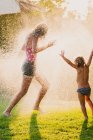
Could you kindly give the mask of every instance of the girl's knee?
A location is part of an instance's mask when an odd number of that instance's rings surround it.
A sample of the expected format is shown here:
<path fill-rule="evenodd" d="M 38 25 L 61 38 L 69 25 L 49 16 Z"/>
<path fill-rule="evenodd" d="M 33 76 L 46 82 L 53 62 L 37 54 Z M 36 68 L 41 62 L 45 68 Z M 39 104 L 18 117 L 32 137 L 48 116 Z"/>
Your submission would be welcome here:
<path fill-rule="evenodd" d="M 48 88 L 49 90 L 49 85 L 48 84 L 43 86 L 42 87 L 43 91 L 46 92 L 47 92 Z"/>
<path fill-rule="evenodd" d="M 46 92 L 49 88 L 49 83 L 48 82 L 44 82 L 46 83 L 42 84 L 42 90 Z"/>
<path fill-rule="evenodd" d="M 81 107 L 85 107 L 85 102 L 83 103 L 84 102 L 80 102 Z"/>
<path fill-rule="evenodd" d="M 82 104 L 81 107 L 82 110 L 86 109 L 86 108 L 85 104 Z"/>

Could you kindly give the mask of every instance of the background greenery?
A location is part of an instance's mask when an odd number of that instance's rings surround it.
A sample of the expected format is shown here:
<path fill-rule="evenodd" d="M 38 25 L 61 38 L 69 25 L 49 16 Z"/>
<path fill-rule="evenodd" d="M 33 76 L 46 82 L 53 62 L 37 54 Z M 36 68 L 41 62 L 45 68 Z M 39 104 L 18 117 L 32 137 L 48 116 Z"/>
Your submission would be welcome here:
<path fill-rule="evenodd" d="M 13 42 L 14 42 L 15 36 L 18 30 L 21 26 L 20 21 L 20 14 L 11 14 L 7 15 L 1 15 L 0 18 L 0 48 L 2 48 L 7 49 L 7 46 L 9 50 L 9 46 L 12 46 Z"/>
<path fill-rule="evenodd" d="M 24 21 L 25 22 L 23 18 L 25 17 L 22 18 L 22 15 L 18 13 L 19 14 L 12 14 L 0 15 L 0 48 L 7 49 L 8 46 L 8 50 L 10 45 L 11 47 L 15 39 L 15 37 L 18 31 L 21 30 L 24 25 Z M 38 3 L 38 5 L 44 7 L 42 8 L 46 8 L 49 10 L 46 13 L 46 15 L 52 12 L 53 12 L 56 7 L 56 6 L 53 2 L 52 0 L 40 0 Z M 33 17 L 36 18 L 40 16 L 40 12 L 38 11 L 27 11 L 26 14 L 27 17 L 28 15 L 28 19 L 32 20 Z M 62 1 L 60 0 L 59 0 L 55 0 L 55 1 L 59 6 Z M 25 14 L 24 11 L 23 14 Z"/>

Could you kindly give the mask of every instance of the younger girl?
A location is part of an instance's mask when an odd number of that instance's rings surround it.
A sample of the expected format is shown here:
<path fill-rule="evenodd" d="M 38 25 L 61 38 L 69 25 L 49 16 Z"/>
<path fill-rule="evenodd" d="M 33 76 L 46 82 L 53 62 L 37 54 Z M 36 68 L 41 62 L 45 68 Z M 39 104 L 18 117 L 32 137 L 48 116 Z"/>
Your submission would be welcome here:
<path fill-rule="evenodd" d="M 81 108 L 85 118 L 86 121 L 88 118 L 85 105 L 85 100 L 87 101 L 91 109 L 92 113 L 93 116 L 93 104 L 90 98 L 91 90 L 89 83 L 89 67 L 91 63 L 93 55 L 93 50 L 91 53 L 87 62 L 86 64 L 85 61 L 83 57 L 77 57 L 75 60 L 75 64 L 73 63 L 68 59 L 64 56 L 64 51 L 61 51 L 61 54 L 60 54 L 64 61 L 69 64 L 69 65 L 75 69 L 76 69 L 77 73 L 77 81 L 78 89 L 77 89 L 79 101 L 80 101 Z"/>

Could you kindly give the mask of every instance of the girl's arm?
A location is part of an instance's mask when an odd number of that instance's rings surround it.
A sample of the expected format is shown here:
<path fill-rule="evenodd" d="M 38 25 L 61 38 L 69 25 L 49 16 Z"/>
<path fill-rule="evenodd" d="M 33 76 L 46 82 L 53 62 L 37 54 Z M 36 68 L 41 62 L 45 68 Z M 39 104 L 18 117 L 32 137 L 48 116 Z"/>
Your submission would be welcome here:
<path fill-rule="evenodd" d="M 21 48 L 21 50 L 25 51 L 26 49 L 27 44 L 27 40 L 26 38 Z"/>
<path fill-rule="evenodd" d="M 26 47 L 26 43 L 25 45 L 24 43 L 21 49 L 24 51 L 25 51 Z"/>
<path fill-rule="evenodd" d="M 64 51 L 61 51 L 60 57 L 61 56 L 65 62 L 74 68 L 77 69 L 76 65 L 74 64 L 68 59 L 64 56 Z"/>
<path fill-rule="evenodd" d="M 89 68 L 90 65 L 92 60 L 93 54 L 93 49 L 90 55 L 87 63 L 86 64 Z"/>
<path fill-rule="evenodd" d="M 52 42 L 50 42 L 47 46 L 39 48 L 36 49 L 36 53 L 40 52 L 48 48 L 53 46 L 54 45 L 54 41 Z"/>

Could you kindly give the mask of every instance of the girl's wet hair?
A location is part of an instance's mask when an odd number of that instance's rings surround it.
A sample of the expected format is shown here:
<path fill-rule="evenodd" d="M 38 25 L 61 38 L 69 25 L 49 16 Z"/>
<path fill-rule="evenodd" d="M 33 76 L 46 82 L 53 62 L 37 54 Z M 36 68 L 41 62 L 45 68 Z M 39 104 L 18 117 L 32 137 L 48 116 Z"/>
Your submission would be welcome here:
<path fill-rule="evenodd" d="M 32 34 L 37 37 L 39 37 L 44 36 L 47 32 L 48 28 L 46 24 L 39 24 L 34 30 Z"/>
<path fill-rule="evenodd" d="M 83 57 L 77 57 L 75 60 L 75 65 L 76 63 L 77 67 L 81 67 L 84 66 L 85 62 Z"/>

